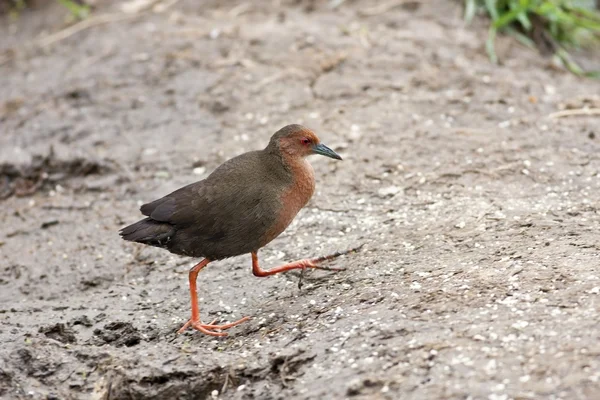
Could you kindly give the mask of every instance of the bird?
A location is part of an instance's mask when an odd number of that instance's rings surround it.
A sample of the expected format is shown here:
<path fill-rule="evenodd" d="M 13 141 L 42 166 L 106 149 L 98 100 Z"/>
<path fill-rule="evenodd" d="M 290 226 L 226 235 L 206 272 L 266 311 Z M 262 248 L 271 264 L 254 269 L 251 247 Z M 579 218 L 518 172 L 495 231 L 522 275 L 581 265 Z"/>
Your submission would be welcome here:
<path fill-rule="evenodd" d="M 265 277 L 292 270 L 304 270 L 308 268 L 340 271 L 344 268 L 325 267 L 323 263 L 354 250 L 336 253 L 316 258 L 299 260 L 267 270 L 261 269 L 258 258 L 258 251 L 282 233 L 311 198 L 315 190 L 315 177 L 313 168 L 305 157 L 312 155 L 320 155 L 338 160 L 343 160 L 335 151 L 323 144 L 312 130 L 297 124 L 284 126 L 273 134 L 267 146 L 261 150 L 246 152 L 225 162 L 215 169 L 207 178 L 183 187 L 161 198 L 141 206 L 140 211 L 145 218 L 121 229 L 119 233 L 124 240 L 162 248 L 174 254 L 203 259 L 189 270 L 189 287 L 191 303 L 191 317 L 177 332 L 181 333 L 190 327 L 209 336 L 227 336 L 226 330 L 250 319 L 245 317 L 231 323 L 218 325 L 213 322 L 205 324 L 201 321 L 196 284 L 198 273 L 211 262 L 246 254 L 251 254 L 253 274 L 258 277 Z"/>

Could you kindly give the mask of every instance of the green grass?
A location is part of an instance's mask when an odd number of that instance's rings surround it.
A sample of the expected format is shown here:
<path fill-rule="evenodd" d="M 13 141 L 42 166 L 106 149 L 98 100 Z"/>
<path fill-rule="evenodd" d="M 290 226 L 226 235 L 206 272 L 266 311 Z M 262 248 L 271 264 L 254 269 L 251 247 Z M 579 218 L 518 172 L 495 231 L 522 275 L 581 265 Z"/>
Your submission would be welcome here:
<path fill-rule="evenodd" d="M 90 15 L 91 7 L 84 2 L 80 2 L 76 0 L 56 0 L 70 12 L 70 17 L 74 20 L 81 20 L 86 18 Z M 24 11 L 28 6 L 28 0 L 0 0 L 0 2 L 4 2 L 4 8 L 7 9 L 11 18 L 15 19 L 19 17 L 20 13 Z M 0 6 L 0 14 L 2 8 Z"/>
<path fill-rule="evenodd" d="M 486 14 L 491 20 L 486 46 L 486 50 L 491 61 L 497 63 L 498 59 L 495 49 L 495 40 L 498 32 L 510 34 L 526 46 L 540 49 L 540 51 L 553 54 L 571 72 L 578 75 L 600 78 L 600 71 L 584 71 L 571 57 L 569 50 L 598 45 L 600 41 L 600 13 L 595 8 L 594 0 L 465 0 L 465 20 L 469 23 L 477 13 Z"/>
<path fill-rule="evenodd" d="M 77 20 L 81 20 L 87 18 L 90 13 L 90 6 L 86 4 L 80 4 L 74 0 L 58 0 L 59 3 L 65 7 L 70 11 L 72 17 Z"/>

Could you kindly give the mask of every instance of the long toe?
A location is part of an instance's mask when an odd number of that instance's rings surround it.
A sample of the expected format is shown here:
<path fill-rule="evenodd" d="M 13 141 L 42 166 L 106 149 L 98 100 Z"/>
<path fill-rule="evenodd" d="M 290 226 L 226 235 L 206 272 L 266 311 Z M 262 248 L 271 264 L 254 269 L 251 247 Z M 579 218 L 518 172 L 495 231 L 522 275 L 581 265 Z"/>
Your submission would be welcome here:
<path fill-rule="evenodd" d="M 177 334 L 181 334 L 182 333 L 189 328 L 192 324 L 193 323 L 191 319 L 190 318 L 177 332 Z"/>
<path fill-rule="evenodd" d="M 214 320 L 211 324 L 205 325 L 203 325 L 205 328 L 210 329 L 225 330 L 240 324 L 249 320 L 251 318 L 249 317 L 244 317 L 239 320 L 228 324 L 218 325 L 214 325 Z"/>
<path fill-rule="evenodd" d="M 192 327 L 197 330 L 207 335 L 220 337 L 227 336 L 228 336 L 228 334 L 224 332 L 215 332 L 209 329 L 211 329 L 211 325 L 204 325 L 199 323 L 197 324 L 192 324 Z"/>
<path fill-rule="evenodd" d="M 329 267 L 321 265 L 325 260 L 315 259 L 313 260 L 309 260 L 307 263 L 307 267 L 317 269 L 331 271 L 341 271 L 345 270 L 345 268 L 337 267 Z"/>
<path fill-rule="evenodd" d="M 329 271 L 333 271 L 337 272 L 340 271 L 344 271 L 345 269 L 346 268 L 338 267 L 327 267 L 318 265 L 315 267 L 313 268 Z"/>
<path fill-rule="evenodd" d="M 357 252 L 364 246 L 360 244 L 360 246 L 350 249 L 343 251 L 339 251 L 335 253 L 324 256 L 323 256 L 316 258 L 310 260 L 310 262 L 318 264 L 323 262 L 330 261 L 339 257 L 345 255 Z M 344 270 L 342 269 L 338 269 L 339 270 Z M 332 270 L 336 270 L 336 269 L 332 269 Z"/>
<path fill-rule="evenodd" d="M 232 323 L 220 325 L 216 325 L 213 323 L 217 320 L 212 321 L 210 324 L 204 324 L 199 321 L 195 322 L 189 319 L 177 332 L 179 334 L 183 333 L 186 329 L 190 327 L 203 333 L 212 336 L 227 336 L 228 334 L 224 332 L 215 332 L 215 330 L 225 330 L 240 324 L 250 319 L 250 317 L 245 317 L 241 319 Z"/>

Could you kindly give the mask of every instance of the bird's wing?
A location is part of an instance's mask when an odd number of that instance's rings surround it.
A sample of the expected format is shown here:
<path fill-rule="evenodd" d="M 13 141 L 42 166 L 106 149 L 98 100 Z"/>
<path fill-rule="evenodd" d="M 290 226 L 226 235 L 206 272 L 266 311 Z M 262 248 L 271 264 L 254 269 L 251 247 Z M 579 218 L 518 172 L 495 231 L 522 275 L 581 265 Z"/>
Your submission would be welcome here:
<path fill-rule="evenodd" d="M 270 185 L 264 185 L 272 174 L 266 171 L 254 151 L 234 158 L 223 164 L 206 179 L 191 184 L 179 189 L 164 197 L 142 206 L 140 210 L 145 215 L 156 221 L 172 224 L 180 228 L 194 224 L 200 230 L 207 229 L 217 236 L 219 231 L 229 231 L 241 223 L 254 221 L 256 229 L 271 219 L 270 213 L 275 212 L 278 205 L 278 183 L 271 181 Z"/>
<path fill-rule="evenodd" d="M 183 187 L 159 199 L 141 206 L 140 210 L 144 216 L 145 215 L 156 221 L 168 223 L 175 225 L 179 222 L 175 217 L 177 213 L 178 209 L 185 208 L 186 204 L 193 199 L 195 193 L 201 191 L 203 181 L 199 181 Z"/>

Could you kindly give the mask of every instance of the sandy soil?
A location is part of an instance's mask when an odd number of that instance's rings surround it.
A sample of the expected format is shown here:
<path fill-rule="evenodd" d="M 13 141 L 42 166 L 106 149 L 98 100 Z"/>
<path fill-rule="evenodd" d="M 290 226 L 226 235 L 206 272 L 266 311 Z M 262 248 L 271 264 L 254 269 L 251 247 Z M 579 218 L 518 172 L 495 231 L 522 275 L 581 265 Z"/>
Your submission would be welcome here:
<path fill-rule="evenodd" d="M 600 142 L 599 117 L 550 118 L 560 108 L 600 107 L 600 83 L 574 77 L 508 39 L 498 42 L 504 65 L 492 66 L 484 55 L 485 25 L 463 26 L 460 6 L 453 2 L 345 2 L 335 9 L 321 1 L 201 2 L 186 0 L 160 13 L 151 11 L 94 27 L 40 48 L 50 34 L 64 28 L 65 12 L 58 7 L 23 13 L 17 21 L 0 20 L 0 196 L 0 397 L 4 399 L 507 399 L 600 399 Z M 205 176 L 222 161 L 243 152 L 264 147 L 273 131 L 289 123 L 303 123 L 344 156 L 344 162 L 313 158 L 318 183 L 315 196 L 289 229 L 260 253 L 264 267 L 362 245 L 363 250 L 333 263 L 348 269 L 342 273 L 309 272 L 300 291 L 297 273 L 261 279 L 252 276 L 249 255 L 212 264 L 199 275 L 203 319 L 229 321 L 249 314 L 253 320 L 231 330 L 229 338 L 217 339 L 191 331 L 179 336 L 174 333 L 189 316 L 187 271 L 195 261 L 119 240 L 117 229 L 139 219 L 138 205 Z M 93 15 L 121 14 L 118 2 L 100 6 Z M 587 58 L 588 65 L 599 65 L 598 59 Z"/>

